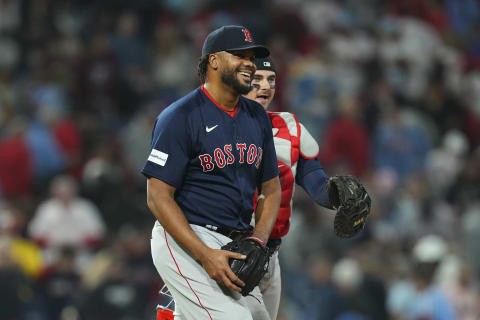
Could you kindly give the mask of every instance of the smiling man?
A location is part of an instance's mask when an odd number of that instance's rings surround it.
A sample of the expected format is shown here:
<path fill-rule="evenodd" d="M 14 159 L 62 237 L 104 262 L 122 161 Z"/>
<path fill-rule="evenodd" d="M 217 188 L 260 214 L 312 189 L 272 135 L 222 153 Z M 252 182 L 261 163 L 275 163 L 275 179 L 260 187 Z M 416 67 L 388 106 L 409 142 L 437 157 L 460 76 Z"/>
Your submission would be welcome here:
<path fill-rule="evenodd" d="M 260 105 L 242 96 L 250 91 L 252 78 L 255 71 L 254 58 L 269 56 L 268 49 L 255 43 L 248 29 L 240 26 L 225 26 L 214 31 L 207 36 L 202 49 L 202 56 L 199 62 L 198 74 L 203 85 L 172 104 L 160 113 L 153 129 L 151 151 L 142 173 L 147 177 L 147 204 L 157 220 L 152 231 L 151 247 L 153 260 L 157 270 L 173 296 L 176 306 L 175 319 L 211 319 L 247 320 L 252 318 L 245 299 L 239 293 L 244 283 L 230 270 L 229 259 L 245 259 L 243 255 L 219 249 L 238 236 L 247 237 L 262 244 L 268 240 L 278 213 L 280 202 L 280 188 L 277 163 L 270 121 L 265 111 Z M 254 229 L 250 226 L 253 210 L 253 198 L 256 188 L 263 191 L 264 203 L 260 212 L 261 216 Z"/>
<path fill-rule="evenodd" d="M 255 59 L 256 71 L 253 77 L 251 86 L 251 90 L 244 96 L 255 101 L 261 104 L 266 111 L 271 103 L 273 99 L 275 94 L 276 80 L 276 71 L 272 60 L 269 56 L 265 58 L 259 58 Z"/>

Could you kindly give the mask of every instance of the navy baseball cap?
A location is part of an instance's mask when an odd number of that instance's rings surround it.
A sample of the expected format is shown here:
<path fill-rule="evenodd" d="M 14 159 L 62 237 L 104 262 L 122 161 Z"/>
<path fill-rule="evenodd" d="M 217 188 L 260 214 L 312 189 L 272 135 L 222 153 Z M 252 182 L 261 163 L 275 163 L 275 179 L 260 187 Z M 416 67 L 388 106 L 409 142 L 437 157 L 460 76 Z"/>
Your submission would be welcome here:
<path fill-rule="evenodd" d="M 268 49 L 264 46 L 256 44 L 249 30 L 242 26 L 228 25 L 230 26 L 224 26 L 217 29 L 210 33 L 205 39 L 202 50 L 202 56 L 222 51 L 228 51 L 254 49 L 255 57 L 261 58 L 268 57 L 270 53 Z"/>
<path fill-rule="evenodd" d="M 276 71 L 275 66 L 271 57 L 267 57 L 263 58 L 255 58 L 254 62 L 256 67 L 256 70 L 264 70 L 271 71 L 275 73 L 276 73 Z"/>

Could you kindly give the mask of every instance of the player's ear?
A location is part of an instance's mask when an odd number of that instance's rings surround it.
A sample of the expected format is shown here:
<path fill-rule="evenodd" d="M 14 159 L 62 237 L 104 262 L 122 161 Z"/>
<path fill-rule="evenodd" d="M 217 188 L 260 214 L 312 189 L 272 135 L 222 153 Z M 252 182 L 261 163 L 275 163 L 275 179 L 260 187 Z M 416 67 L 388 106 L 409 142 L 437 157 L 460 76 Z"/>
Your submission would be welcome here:
<path fill-rule="evenodd" d="M 217 70 L 219 66 L 219 56 L 216 54 L 210 54 L 209 57 L 209 64 L 212 69 Z"/>

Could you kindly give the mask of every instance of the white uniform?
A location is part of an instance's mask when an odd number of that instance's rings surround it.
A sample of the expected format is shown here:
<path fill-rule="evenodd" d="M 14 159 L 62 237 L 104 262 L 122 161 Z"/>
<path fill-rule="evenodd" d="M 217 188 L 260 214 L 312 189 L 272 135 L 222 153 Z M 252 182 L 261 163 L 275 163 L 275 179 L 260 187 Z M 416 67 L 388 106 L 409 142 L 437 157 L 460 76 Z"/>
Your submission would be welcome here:
<path fill-rule="evenodd" d="M 280 179 L 282 191 L 282 195 L 281 204 L 277 220 L 272 232 L 271 238 L 278 239 L 286 235 L 289 229 L 293 195 L 295 186 L 295 179 L 298 161 L 300 157 L 307 159 L 314 159 L 318 156 L 319 150 L 318 143 L 298 120 L 294 114 L 286 112 L 277 113 L 273 112 L 267 112 L 272 122 L 274 140 L 280 174 Z M 247 301 L 254 320 L 275 320 L 277 317 L 281 294 L 281 275 L 277 249 L 270 259 L 269 271 L 261 281 L 259 285 L 261 296 L 254 294 L 254 297 L 247 296 Z M 263 299 L 264 304 L 262 304 L 256 299 Z"/>

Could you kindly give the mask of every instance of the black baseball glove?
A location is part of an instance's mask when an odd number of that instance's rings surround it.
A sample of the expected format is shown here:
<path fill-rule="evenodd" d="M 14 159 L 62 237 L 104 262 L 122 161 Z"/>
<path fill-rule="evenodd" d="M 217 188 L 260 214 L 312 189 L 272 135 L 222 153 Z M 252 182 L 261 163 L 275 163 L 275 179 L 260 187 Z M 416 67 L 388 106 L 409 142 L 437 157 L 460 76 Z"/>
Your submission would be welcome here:
<path fill-rule="evenodd" d="M 246 256 L 246 260 L 230 259 L 229 263 L 232 270 L 245 284 L 241 292 L 242 296 L 247 296 L 259 283 L 268 270 L 269 262 L 269 255 L 268 248 L 253 237 L 248 237 L 246 238 L 232 241 L 223 246 L 221 249 L 240 253 Z"/>
<path fill-rule="evenodd" d="M 347 238 L 353 237 L 364 228 L 371 208 L 371 200 L 364 186 L 356 180 L 353 176 L 348 175 L 346 176 L 333 176 L 328 179 L 326 186 L 330 202 L 337 211 L 334 221 L 334 229 L 335 233 L 338 237 Z"/>

